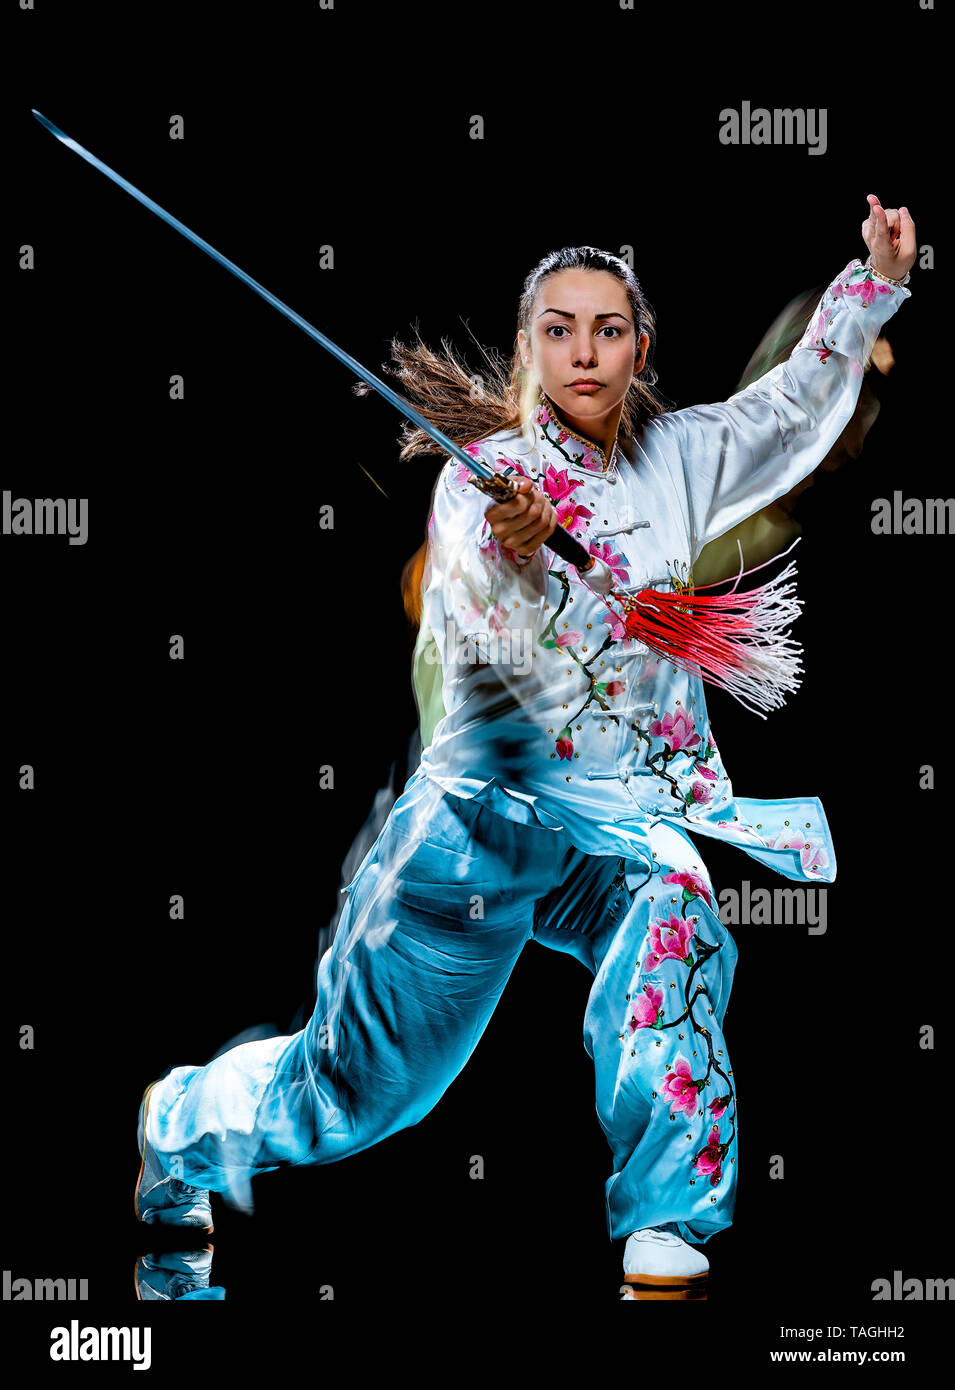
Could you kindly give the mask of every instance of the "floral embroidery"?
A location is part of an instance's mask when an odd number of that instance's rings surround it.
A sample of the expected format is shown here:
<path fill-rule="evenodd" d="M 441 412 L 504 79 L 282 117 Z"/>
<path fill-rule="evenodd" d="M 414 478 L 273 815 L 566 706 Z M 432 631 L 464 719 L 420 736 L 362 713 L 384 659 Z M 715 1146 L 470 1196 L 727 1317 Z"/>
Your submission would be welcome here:
<path fill-rule="evenodd" d="M 712 1187 L 718 1185 L 722 1178 L 722 1161 L 730 1146 L 729 1143 L 721 1143 L 719 1126 L 714 1124 L 710 1133 L 708 1143 L 694 1156 L 694 1163 L 697 1171 L 702 1175 L 709 1175 Z"/>
<path fill-rule="evenodd" d="M 831 346 L 826 343 L 824 335 L 828 327 L 828 322 L 832 313 L 832 307 L 822 309 L 809 340 L 810 349 L 818 352 L 820 362 L 825 362 L 832 353 L 836 346 L 835 339 L 832 340 Z"/>
<path fill-rule="evenodd" d="M 689 1158 L 692 1173 L 708 1178 L 711 1186 L 718 1186 L 723 1178 L 723 1162 L 736 1137 L 735 1088 L 714 1046 L 712 1030 L 696 1019 L 693 1008 L 700 997 L 709 998 L 702 971 L 707 960 L 723 948 L 698 934 L 699 915 L 687 916 L 688 906 L 701 896 L 712 909 L 713 889 L 701 874 L 671 869 L 662 876 L 662 882 L 683 886 L 681 913 L 670 912 L 668 917 L 652 921 L 648 929 L 649 949 L 640 972 L 672 962 L 679 972 L 684 1008 L 675 1018 L 664 1018 L 664 986 L 651 980 L 643 985 L 642 994 L 628 995 L 628 1026 L 620 1036 L 621 1040 L 635 1038 L 640 1028 L 652 1029 L 659 1034 L 688 1022 L 692 1034 L 706 1046 L 707 1062 L 702 1075 L 694 1075 L 694 1061 L 679 1051 L 652 1095 L 669 1106 L 670 1118 L 703 1119 L 702 1146 Z M 710 1085 L 713 1074 L 721 1079 L 720 1094 L 703 1107 L 701 1101 L 705 1088 Z M 725 1114 L 732 1131 L 727 1139 L 722 1139 L 718 1122 Z"/>
<path fill-rule="evenodd" d="M 848 264 L 837 278 L 827 289 L 820 300 L 818 317 L 813 325 L 807 329 L 803 344 L 818 355 L 820 362 L 825 363 L 836 348 L 836 339 L 832 336 L 827 342 L 826 335 L 830 328 L 830 321 L 838 301 L 856 297 L 863 310 L 873 304 L 878 296 L 894 293 L 893 288 L 877 277 L 856 258 Z"/>
<path fill-rule="evenodd" d="M 716 1098 L 707 1106 L 714 1120 L 720 1118 L 727 1108 L 732 1098 L 729 1094 Z"/>
<path fill-rule="evenodd" d="M 644 971 L 653 969 L 665 960 L 672 959 L 691 966 L 694 960 L 690 952 L 690 941 L 696 929 L 693 923 L 671 913 L 668 919 L 662 919 L 650 925 L 651 949 L 644 960 L 642 968 Z M 663 931 L 667 938 L 663 940 Z"/>
<path fill-rule="evenodd" d="M 672 1070 L 665 1078 L 661 1087 L 662 1096 L 671 1102 L 671 1113 L 675 1115 L 682 1111 L 690 1118 L 694 1117 L 697 1109 L 699 1083 L 693 1079 L 690 1063 L 682 1054 L 678 1054 Z"/>
<path fill-rule="evenodd" d="M 720 773 L 705 764 L 719 757 L 716 746 L 709 733 L 704 751 L 700 752 L 701 738 L 695 727 L 695 720 L 691 711 L 681 707 L 672 711 L 665 711 L 662 717 L 652 720 L 646 728 L 636 725 L 637 736 L 645 741 L 649 750 L 655 739 L 661 739 L 665 747 L 647 755 L 646 765 L 651 772 L 670 783 L 672 797 L 680 803 L 680 814 L 687 818 L 692 809 L 709 804 L 713 799 Z M 684 789 L 677 778 L 666 769 L 679 757 L 689 758 L 691 764 L 682 774 L 684 780 L 690 779 L 688 788 Z"/>
<path fill-rule="evenodd" d="M 556 627 L 570 597 L 568 572 L 554 568 L 549 571 L 561 585 L 562 591 L 561 601 L 538 640 L 538 645 L 547 649 L 560 649 L 578 666 L 588 682 L 588 691 L 581 705 L 557 735 L 555 747 L 557 757 L 569 760 L 575 755 L 570 726 L 594 700 L 607 714 L 607 718 L 616 721 L 620 718 L 607 702 L 609 697 L 622 693 L 627 687 L 621 680 L 599 680 L 590 668 L 613 641 L 612 633 L 608 632 L 602 643 L 586 661 L 574 649 L 574 644 L 583 639 L 583 633 L 568 628 L 559 633 Z"/>
<path fill-rule="evenodd" d="M 865 266 L 859 265 L 849 274 L 844 273 L 831 287 L 832 298 L 858 295 L 863 308 L 867 307 L 874 301 L 877 294 L 893 294 L 892 288 L 883 281 L 879 280 Z M 861 275 L 861 279 L 854 278 Z"/>
<path fill-rule="evenodd" d="M 702 897 L 711 908 L 713 906 L 709 888 L 700 874 L 692 872 L 682 872 L 673 871 L 663 876 L 661 882 L 679 885 L 683 888 L 683 901 L 687 902 L 698 896 Z"/>
<path fill-rule="evenodd" d="M 632 1002 L 629 1025 L 631 1033 L 643 1027 L 657 1028 L 661 1026 L 663 1014 L 662 1010 L 663 990 L 649 983 L 644 986 L 642 995 L 638 995 Z"/>
<path fill-rule="evenodd" d="M 802 868 L 808 873 L 818 873 L 829 864 L 828 855 L 820 838 L 808 838 L 799 830 L 792 831 L 785 827 L 769 847 L 775 849 L 781 848 L 799 850 Z"/>
<path fill-rule="evenodd" d="M 608 541 L 599 543 L 592 540 L 589 547 L 590 553 L 594 555 L 609 566 L 618 582 L 625 585 L 629 583 L 629 574 L 626 566 L 627 560 L 615 551 L 612 544 Z M 575 575 L 577 574 L 576 567 L 570 566 Z"/>
<path fill-rule="evenodd" d="M 694 716 L 687 711 L 681 710 L 673 714 L 668 712 L 660 719 L 652 721 L 649 726 L 649 732 L 655 737 L 663 738 L 671 754 L 685 748 L 691 748 L 700 742 L 700 736 L 694 729 Z"/>
<path fill-rule="evenodd" d="M 572 500 L 570 495 L 574 489 L 583 486 L 583 479 L 569 480 L 566 470 L 557 470 L 551 464 L 545 472 L 542 489 L 555 507 L 560 525 L 569 531 L 576 527 L 579 518 L 585 519 L 585 524 L 589 524 L 589 520 L 594 514 L 589 508 Z M 578 530 L 574 533 L 579 538 L 583 532 Z"/>
<path fill-rule="evenodd" d="M 602 473 L 610 470 L 616 458 L 616 444 L 613 449 L 610 463 L 606 464 L 598 451 L 584 440 L 574 435 L 556 419 L 542 400 L 533 414 L 533 419 L 540 429 L 541 438 L 553 446 L 569 464 L 595 472 Z M 575 444 L 582 446 L 582 452 L 576 457 L 562 447 L 569 440 L 573 440 Z"/>
<path fill-rule="evenodd" d="M 569 760 L 573 757 L 574 751 L 570 723 L 561 729 L 557 737 L 556 748 L 558 758 L 565 758 Z M 593 686 L 591 698 L 597 697 L 602 706 L 604 697 L 611 696 L 621 693 L 626 688 L 624 682 L 616 680 L 608 682 L 598 682 Z M 581 637 L 581 633 L 568 633 L 563 635 L 570 639 L 576 640 Z M 556 643 L 547 642 L 541 644 L 551 646 L 561 645 L 561 638 L 558 638 Z M 608 718 L 616 718 L 613 714 L 608 714 Z M 576 659 L 575 654 L 571 651 L 569 654 Z M 591 703 L 589 698 L 586 703 Z"/>
<path fill-rule="evenodd" d="M 614 640 L 620 642 L 621 649 L 626 651 L 637 645 L 637 639 L 628 637 L 623 623 L 616 614 L 608 610 L 601 615 L 601 621 L 609 626 L 611 630 L 611 635 Z"/>
<path fill-rule="evenodd" d="M 819 875 L 829 864 L 829 856 L 820 837 L 806 837 L 802 831 L 785 828 L 776 835 L 775 839 L 757 835 L 762 844 L 771 849 L 790 849 L 799 851 L 801 865 L 807 875 Z M 756 834 L 756 830 L 747 822 L 719 820 L 716 823 L 719 828 L 732 832 L 741 833 L 748 832 Z"/>

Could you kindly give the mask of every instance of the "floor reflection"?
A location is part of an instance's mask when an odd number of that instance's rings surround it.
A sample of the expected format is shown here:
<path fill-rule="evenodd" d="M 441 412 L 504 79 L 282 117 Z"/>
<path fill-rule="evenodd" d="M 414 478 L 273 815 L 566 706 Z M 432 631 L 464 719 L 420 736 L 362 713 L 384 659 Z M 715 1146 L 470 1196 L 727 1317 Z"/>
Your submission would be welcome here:
<path fill-rule="evenodd" d="M 141 1301 L 175 1301 L 224 1300 L 227 1293 L 223 1287 L 210 1284 L 214 1247 L 211 1243 L 197 1249 L 141 1255 L 137 1260 L 135 1270 L 136 1298 Z"/>

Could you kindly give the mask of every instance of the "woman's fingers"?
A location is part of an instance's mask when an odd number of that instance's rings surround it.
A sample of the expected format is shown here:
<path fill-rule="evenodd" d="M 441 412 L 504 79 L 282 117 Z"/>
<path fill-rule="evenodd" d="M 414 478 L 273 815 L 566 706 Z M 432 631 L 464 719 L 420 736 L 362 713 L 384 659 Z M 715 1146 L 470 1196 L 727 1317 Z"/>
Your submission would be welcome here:
<path fill-rule="evenodd" d="M 867 199 L 870 205 L 870 215 L 862 224 L 862 236 L 872 255 L 891 253 L 892 247 L 885 210 L 882 208 L 876 195 L 867 195 Z"/>
<path fill-rule="evenodd" d="M 503 502 L 494 503 L 485 510 L 485 515 L 498 541 L 511 548 L 529 550 L 533 542 L 542 543 L 557 524 L 557 515 L 550 501 L 534 488 L 531 479 L 521 478 L 514 497 Z"/>
<path fill-rule="evenodd" d="M 917 253 L 917 240 L 914 222 L 907 208 L 903 206 L 900 210 L 900 221 L 899 256 L 914 263 Z"/>
<path fill-rule="evenodd" d="M 546 515 L 543 520 L 537 520 L 511 534 L 512 538 L 507 543 L 513 548 L 529 551 L 544 541 L 554 528 L 555 522 L 546 520 Z"/>
<path fill-rule="evenodd" d="M 493 502 L 485 510 L 485 515 L 492 524 L 496 521 L 507 519 L 516 515 L 526 509 L 526 504 L 522 499 L 534 487 L 531 479 L 522 476 L 517 483 L 515 495 L 504 502 Z"/>
<path fill-rule="evenodd" d="M 525 512 L 514 519 L 507 529 L 507 533 L 511 538 L 506 543 L 513 546 L 528 548 L 528 543 L 536 540 L 541 541 L 550 533 L 557 521 L 556 513 L 548 500 L 538 495 L 539 500 L 530 502 Z"/>
<path fill-rule="evenodd" d="M 908 209 L 904 207 L 883 209 L 876 195 L 866 196 L 870 206 L 869 216 L 862 224 L 862 236 L 870 252 L 873 264 L 880 263 L 883 272 L 897 276 L 896 266 L 905 273 L 914 263 L 917 256 L 916 230 Z"/>

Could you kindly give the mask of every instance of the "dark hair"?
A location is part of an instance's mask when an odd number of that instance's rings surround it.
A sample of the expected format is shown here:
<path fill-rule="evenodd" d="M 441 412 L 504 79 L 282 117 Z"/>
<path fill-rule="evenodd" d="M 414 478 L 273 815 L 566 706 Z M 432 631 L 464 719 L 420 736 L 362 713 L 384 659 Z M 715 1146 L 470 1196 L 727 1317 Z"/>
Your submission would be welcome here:
<path fill-rule="evenodd" d="M 487 375 L 471 372 L 444 338 L 441 353 L 435 353 L 421 339 L 416 326 L 416 344 L 410 347 L 393 338 L 390 346 L 394 365 L 383 368 L 400 382 L 403 393 L 417 411 L 461 447 L 509 427 L 528 429 L 539 398 L 539 380 L 522 365 L 516 333 L 510 362 L 474 339 L 487 365 Z M 519 302 L 517 328 L 530 337 L 532 308 L 543 281 L 566 268 L 609 272 L 624 285 L 632 313 L 636 339 L 646 332 L 650 341 L 643 366 L 632 382 L 623 404 L 619 428 L 620 441 L 626 447 L 640 426 L 673 406 L 654 390 L 658 378 L 653 363 L 656 340 L 656 319 L 636 275 L 622 258 L 586 245 L 549 252 L 526 277 Z M 447 452 L 422 429 L 405 420 L 399 441 L 401 461 L 417 453 Z M 375 389 L 360 380 L 352 389 L 362 396 Z"/>

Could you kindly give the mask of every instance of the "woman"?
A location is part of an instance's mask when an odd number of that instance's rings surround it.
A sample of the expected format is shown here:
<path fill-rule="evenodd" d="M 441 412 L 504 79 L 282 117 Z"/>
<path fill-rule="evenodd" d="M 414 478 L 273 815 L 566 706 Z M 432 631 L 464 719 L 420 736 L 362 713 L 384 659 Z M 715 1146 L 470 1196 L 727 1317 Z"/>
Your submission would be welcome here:
<path fill-rule="evenodd" d="M 647 588 L 683 592 L 702 547 L 788 492 L 826 457 L 855 408 L 865 367 L 881 327 L 902 302 L 916 247 L 913 220 L 869 195 L 866 267 L 854 259 L 826 290 L 791 356 L 727 402 L 666 413 L 653 390 L 654 319 L 636 278 L 620 259 L 588 247 L 546 257 L 524 284 L 513 371 L 477 388 L 450 356 L 404 352 L 401 374 L 423 412 L 499 473 L 522 476 L 514 498 L 488 505 L 463 465 L 448 459 L 435 486 L 422 586 L 422 626 L 440 656 L 442 714 L 415 770 L 352 881 L 334 942 L 319 960 L 316 1010 L 298 1034 L 240 1043 L 202 1067 L 177 1066 L 148 1088 L 140 1105 L 137 1215 L 144 1221 L 211 1229 L 210 1189 L 251 1208 L 250 1177 L 286 1164 L 322 1164 L 356 1152 L 423 1118 L 466 1064 L 528 939 L 575 954 L 595 975 L 584 1020 L 584 1043 L 595 1064 L 597 1112 L 614 1158 L 605 1204 L 610 1239 L 625 1238 L 624 1276 L 632 1284 L 686 1290 L 704 1281 L 709 1263 L 697 1247 L 733 1220 L 737 1154 L 736 1092 L 722 1028 L 737 953 L 690 831 L 727 840 L 792 880 L 833 882 L 836 856 L 819 799 L 758 801 L 735 796 L 710 729 L 701 676 L 633 639 L 610 597 Z M 797 682 L 792 647 L 775 632 L 773 649 L 753 650 L 748 677 L 733 690 L 748 705 L 772 709 Z M 575 534 L 597 562 L 582 574 L 547 547 L 557 524 Z M 407 437 L 404 454 L 434 446 L 421 430 Z"/>

